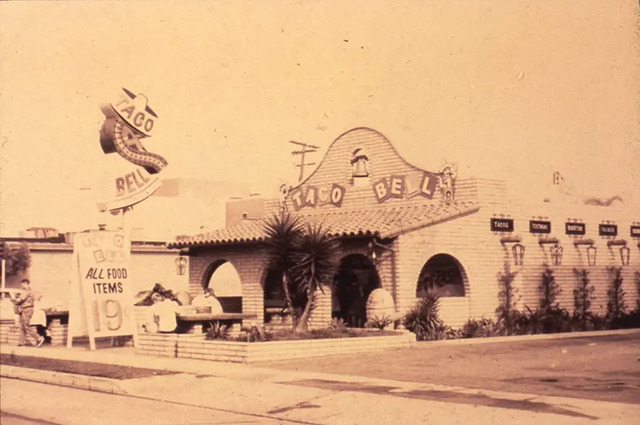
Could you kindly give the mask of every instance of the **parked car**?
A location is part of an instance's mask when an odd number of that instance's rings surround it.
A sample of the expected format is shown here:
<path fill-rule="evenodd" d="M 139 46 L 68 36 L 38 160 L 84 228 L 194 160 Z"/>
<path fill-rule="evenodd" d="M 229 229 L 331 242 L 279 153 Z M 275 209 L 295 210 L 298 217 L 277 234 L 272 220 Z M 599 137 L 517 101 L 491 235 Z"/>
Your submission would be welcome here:
<path fill-rule="evenodd" d="M 17 310 L 15 305 L 11 299 L 17 297 L 17 294 L 21 292 L 19 289 L 8 289 L 0 289 L 0 320 L 5 321 L 11 321 L 18 322 Z"/>

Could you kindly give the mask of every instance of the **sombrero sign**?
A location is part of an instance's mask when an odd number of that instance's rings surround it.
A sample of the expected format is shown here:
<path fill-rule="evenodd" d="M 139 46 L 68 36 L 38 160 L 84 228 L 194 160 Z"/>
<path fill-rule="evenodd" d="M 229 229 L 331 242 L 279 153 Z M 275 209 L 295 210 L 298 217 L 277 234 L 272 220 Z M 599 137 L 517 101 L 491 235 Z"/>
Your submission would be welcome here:
<path fill-rule="evenodd" d="M 108 211 L 117 212 L 140 202 L 152 195 L 160 188 L 161 183 L 157 176 L 169 163 L 162 156 L 148 151 L 142 144 L 142 140 L 152 136 L 158 117 L 156 113 L 149 107 L 147 98 L 142 94 L 135 94 L 128 90 L 123 88 L 124 96 L 120 101 L 102 106 L 102 111 L 106 118 L 102 126 L 100 137 L 101 148 L 105 154 L 117 153 L 123 158 L 133 164 L 142 167 L 115 178 L 115 199 L 97 204 L 100 211 Z"/>

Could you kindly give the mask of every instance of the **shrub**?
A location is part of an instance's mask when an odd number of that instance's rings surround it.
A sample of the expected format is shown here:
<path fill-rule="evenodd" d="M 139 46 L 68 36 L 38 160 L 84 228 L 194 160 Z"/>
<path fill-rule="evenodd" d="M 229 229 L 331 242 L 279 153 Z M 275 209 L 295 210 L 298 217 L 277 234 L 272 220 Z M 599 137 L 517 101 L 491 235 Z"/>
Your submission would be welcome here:
<path fill-rule="evenodd" d="M 623 280 L 622 273 L 622 269 L 618 267 L 607 268 L 611 275 L 611 285 L 607 293 L 608 298 L 607 307 L 607 318 L 612 324 L 625 313 L 626 308 L 626 304 L 624 299 L 625 293 L 622 287 Z"/>
<path fill-rule="evenodd" d="M 329 329 L 342 330 L 347 328 L 346 324 L 342 318 L 340 318 L 334 317 L 329 325 Z"/>
<path fill-rule="evenodd" d="M 573 324 L 572 328 L 575 330 L 591 330 L 595 326 L 594 317 L 590 312 L 591 304 L 594 297 L 595 287 L 590 283 L 589 272 L 585 269 L 580 270 L 574 269 L 574 273 L 579 281 L 579 286 L 573 291 L 574 299 L 574 312 L 572 320 Z"/>
<path fill-rule="evenodd" d="M 572 330 L 572 319 L 568 311 L 557 307 L 539 308 L 532 311 L 528 306 L 526 311 L 523 315 L 520 328 L 524 334 L 542 334 L 568 332 Z"/>
<path fill-rule="evenodd" d="M 205 340 L 229 340 L 229 324 L 222 324 L 219 322 L 210 322 L 206 331 Z"/>
<path fill-rule="evenodd" d="M 237 341 L 242 342 L 262 342 L 269 341 L 273 339 L 273 333 L 269 331 L 264 327 L 259 328 L 255 325 L 247 328 L 242 328 L 242 331 L 244 331 L 245 335 L 241 335 L 237 337 Z"/>
<path fill-rule="evenodd" d="M 500 304 L 496 310 L 498 317 L 498 325 L 501 329 L 502 335 L 518 334 L 518 323 L 521 319 L 521 314 L 515 308 L 517 291 L 513 286 L 513 282 L 518 272 L 511 272 L 508 263 L 505 263 L 504 272 L 498 274 L 500 290 L 498 295 Z"/>
<path fill-rule="evenodd" d="M 388 316 L 379 317 L 377 316 L 372 319 L 368 320 L 366 324 L 365 325 L 366 328 L 372 328 L 382 330 L 388 327 L 393 324 L 393 320 Z"/>
<path fill-rule="evenodd" d="M 483 318 L 477 320 L 475 319 L 470 319 L 464 324 L 462 328 L 458 330 L 457 335 L 460 338 L 491 337 L 501 335 L 501 331 L 498 325 L 493 319 Z"/>
<path fill-rule="evenodd" d="M 416 334 L 416 339 L 420 341 L 429 340 L 437 340 L 446 339 L 452 337 L 454 332 L 450 327 L 446 326 L 438 316 L 439 302 L 439 297 L 433 294 L 428 294 L 421 299 L 403 319 L 404 326 L 410 331 Z"/>
<path fill-rule="evenodd" d="M 542 279 L 540 288 L 541 290 L 540 309 L 543 310 L 553 309 L 557 309 L 559 305 L 555 302 L 557 297 L 561 292 L 559 286 L 556 281 L 552 270 L 545 263 L 545 269 L 542 275 Z"/>

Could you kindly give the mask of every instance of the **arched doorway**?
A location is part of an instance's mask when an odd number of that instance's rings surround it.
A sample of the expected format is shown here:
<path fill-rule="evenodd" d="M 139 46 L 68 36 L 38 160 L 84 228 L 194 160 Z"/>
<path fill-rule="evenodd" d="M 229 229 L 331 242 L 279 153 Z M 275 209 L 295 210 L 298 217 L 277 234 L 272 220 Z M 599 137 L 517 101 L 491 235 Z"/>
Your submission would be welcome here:
<path fill-rule="evenodd" d="M 423 267 L 419 276 L 416 291 L 416 297 L 421 298 L 431 293 L 440 297 L 465 297 L 466 274 L 463 267 L 456 258 L 448 254 L 437 254 L 430 258 Z"/>
<path fill-rule="evenodd" d="M 288 311 L 285 311 L 286 305 L 286 298 L 282 284 L 282 272 L 272 270 L 268 270 L 265 277 L 263 294 L 264 294 L 264 324 L 278 325 L 286 322 L 289 316 Z"/>
<path fill-rule="evenodd" d="M 242 285 L 240 277 L 235 268 L 231 263 L 226 260 L 219 260 L 210 264 L 203 276 L 202 285 L 202 289 L 211 289 L 221 305 L 225 313 L 242 313 Z"/>
<path fill-rule="evenodd" d="M 361 254 L 351 254 L 342 259 L 334 281 L 334 285 L 332 289 L 332 317 L 344 320 L 345 324 L 350 327 L 363 327 L 366 321 L 366 303 L 370 293 L 375 289 L 380 287 L 380 280 L 374 265 L 369 258 Z"/>

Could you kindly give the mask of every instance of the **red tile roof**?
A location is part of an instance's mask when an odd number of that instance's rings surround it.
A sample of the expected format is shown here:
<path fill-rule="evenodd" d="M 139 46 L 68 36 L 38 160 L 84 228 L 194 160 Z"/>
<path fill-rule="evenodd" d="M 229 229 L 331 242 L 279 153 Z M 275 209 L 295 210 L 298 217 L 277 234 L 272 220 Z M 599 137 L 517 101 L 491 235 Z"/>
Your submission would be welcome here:
<path fill-rule="evenodd" d="M 333 236 L 376 236 L 382 238 L 394 237 L 410 231 L 475 212 L 480 208 L 474 202 L 452 202 L 454 203 L 413 204 L 355 210 L 348 210 L 336 209 L 332 211 L 305 212 L 299 214 L 302 222 L 312 224 L 321 224 Z M 235 226 L 193 236 L 183 237 L 178 237 L 176 242 L 169 244 L 169 248 L 177 248 L 201 245 L 215 245 L 241 243 L 249 243 L 264 240 L 265 236 L 264 227 L 265 219 L 251 221 L 246 221 Z"/>

